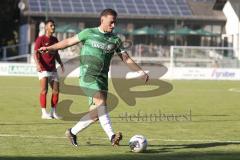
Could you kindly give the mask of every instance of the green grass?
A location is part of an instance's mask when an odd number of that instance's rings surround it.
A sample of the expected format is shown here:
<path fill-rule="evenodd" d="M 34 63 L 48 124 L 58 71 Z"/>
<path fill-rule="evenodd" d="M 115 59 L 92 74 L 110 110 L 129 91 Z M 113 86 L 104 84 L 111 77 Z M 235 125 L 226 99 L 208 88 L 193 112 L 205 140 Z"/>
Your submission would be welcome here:
<path fill-rule="evenodd" d="M 105 159 L 110 160 L 114 159 L 131 160 L 139 159 L 148 160 L 154 159 L 169 160 L 191 160 L 228 160 L 239 159 L 240 153 L 240 93 L 236 92 L 230 92 L 229 88 L 236 88 L 240 89 L 240 83 L 237 81 L 168 81 L 172 84 L 173 88 L 169 93 L 158 96 L 146 98 L 137 98 L 137 105 L 130 108 L 119 96 L 110 82 L 110 92 L 115 94 L 119 99 L 117 106 L 110 114 L 112 118 L 112 125 L 116 131 L 120 130 L 125 135 L 120 147 L 111 147 L 99 123 L 94 124 L 79 134 L 78 139 L 80 147 L 76 148 L 72 147 L 63 135 L 66 129 L 72 127 L 77 121 L 49 120 L 40 120 L 40 109 L 38 100 L 39 88 L 39 82 L 37 78 L 9 77 L 0 77 L 0 159 L 13 159 L 24 160 L 37 159 L 41 160 L 52 159 L 64 160 L 87 159 Z M 128 141 L 134 134 L 141 134 L 148 138 L 149 143 L 148 150 L 144 153 L 130 153 L 128 145 Z M 60 94 L 60 100 L 64 100 L 68 99 L 73 101 L 70 111 L 74 113 L 79 113 L 87 111 L 87 99 L 83 96 Z M 154 89 L 153 85 L 152 86 L 136 87 L 132 90 L 143 90 Z M 78 79 L 68 79 L 66 83 L 77 85 Z M 159 115 L 160 111 L 162 117 L 157 119 L 150 119 L 150 115 Z M 139 118 L 133 116 L 139 113 L 146 118 Z M 50 94 L 47 101 L 50 102 Z M 178 116 L 178 122 L 174 117 Z M 128 118 L 124 117 L 128 113 Z"/>

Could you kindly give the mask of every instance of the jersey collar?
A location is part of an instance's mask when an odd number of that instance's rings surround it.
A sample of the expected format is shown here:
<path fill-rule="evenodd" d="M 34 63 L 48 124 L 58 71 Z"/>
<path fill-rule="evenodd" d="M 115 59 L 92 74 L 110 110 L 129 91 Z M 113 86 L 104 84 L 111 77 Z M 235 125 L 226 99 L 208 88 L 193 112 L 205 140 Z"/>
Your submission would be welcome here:
<path fill-rule="evenodd" d="M 103 33 L 104 34 L 108 33 L 103 31 L 103 29 L 102 31 L 100 27 L 98 27 L 99 32 Z"/>

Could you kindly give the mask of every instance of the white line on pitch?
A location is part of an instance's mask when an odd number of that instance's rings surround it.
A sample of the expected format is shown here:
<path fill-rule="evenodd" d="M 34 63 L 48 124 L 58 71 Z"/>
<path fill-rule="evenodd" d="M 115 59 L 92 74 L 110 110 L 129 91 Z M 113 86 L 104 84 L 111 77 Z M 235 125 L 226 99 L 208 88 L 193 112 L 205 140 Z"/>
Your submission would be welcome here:
<path fill-rule="evenodd" d="M 14 89 L 15 88 L 20 89 L 18 88 L 23 89 L 34 88 L 38 88 L 38 86 L 0 86 L 0 88 Z"/>
<path fill-rule="evenodd" d="M 63 137 L 51 136 L 44 136 L 46 135 L 36 136 L 22 135 L 16 135 L 4 134 L 0 134 L 0 137 L 12 137 L 27 138 L 39 138 L 54 139 L 62 139 L 67 137 Z"/>
<path fill-rule="evenodd" d="M 184 140 L 170 139 L 148 139 L 148 141 L 157 141 L 174 142 L 207 142 L 205 143 L 209 142 L 226 143 L 240 143 L 240 140 L 217 140 L 203 139 L 199 140 L 201 139 Z M 28 138 L 37 138 L 54 139 L 65 139 L 66 137 L 51 136 L 43 135 L 36 136 L 22 135 L 16 135 L 4 134 L 0 134 L 0 137 L 11 137 Z M 104 140 L 108 138 L 96 138 L 88 137 L 91 139 Z"/>

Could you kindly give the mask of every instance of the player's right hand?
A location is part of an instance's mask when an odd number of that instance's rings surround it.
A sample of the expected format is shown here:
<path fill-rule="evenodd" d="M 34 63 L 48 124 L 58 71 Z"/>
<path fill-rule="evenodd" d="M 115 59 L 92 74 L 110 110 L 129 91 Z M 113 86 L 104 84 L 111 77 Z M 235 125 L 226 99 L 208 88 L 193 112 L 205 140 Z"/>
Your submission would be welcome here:
<path fill-rule="evenodd" d="M 39 53 L 44 54 L 42 53 L 48 52 L 48 48 L 46 47 L 40 47 L 42 48 L 38 49 Z"/>
<path fill-rule="evenodd" d="M 144 76 L 143 74 L 142 79 L 144 80 L 145 84 L 149 81 L 149 75 L 148 74 L 144 72 Z"/>

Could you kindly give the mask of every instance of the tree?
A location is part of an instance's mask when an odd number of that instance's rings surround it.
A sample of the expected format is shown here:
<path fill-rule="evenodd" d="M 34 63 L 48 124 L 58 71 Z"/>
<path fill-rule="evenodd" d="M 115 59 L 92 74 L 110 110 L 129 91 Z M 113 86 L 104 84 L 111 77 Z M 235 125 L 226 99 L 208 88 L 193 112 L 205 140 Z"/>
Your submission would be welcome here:
<path fill-rule="evenodd" d="M 0 7 L 1 5 L 0 14 L 0 46 L 10 45 L 18 43 L 19 28 L 20 12 L 18 6 L 18 4 L 19 0 L 0 0 Z"/>

